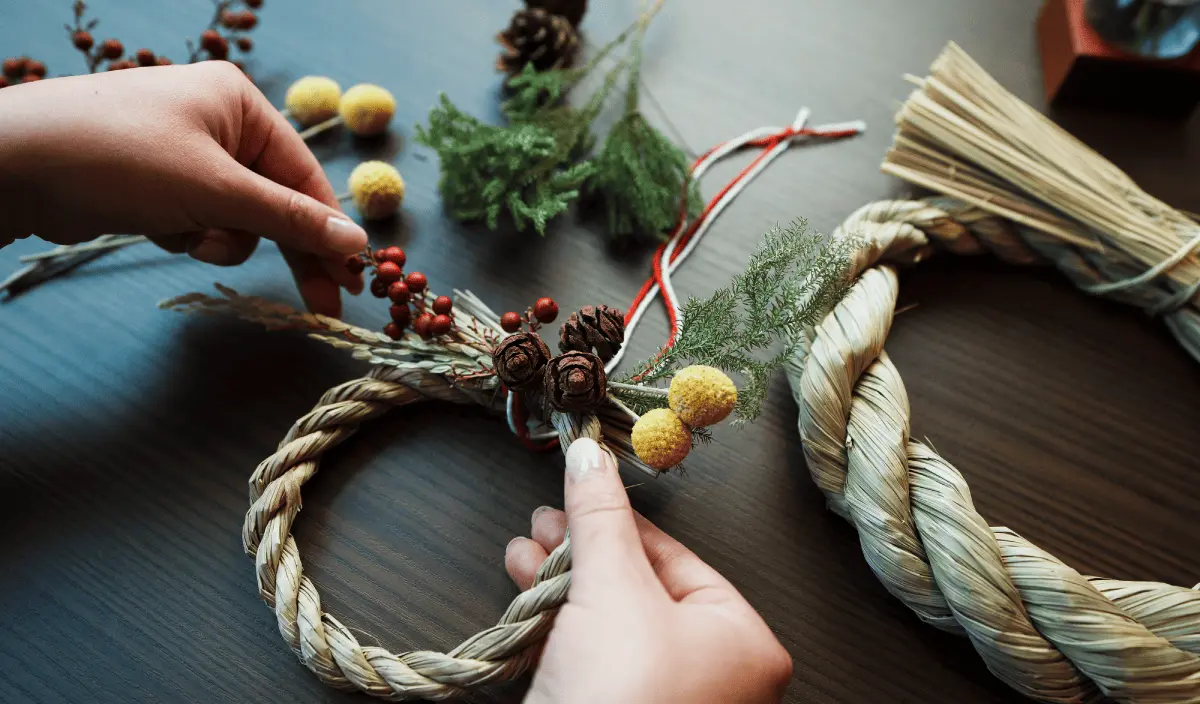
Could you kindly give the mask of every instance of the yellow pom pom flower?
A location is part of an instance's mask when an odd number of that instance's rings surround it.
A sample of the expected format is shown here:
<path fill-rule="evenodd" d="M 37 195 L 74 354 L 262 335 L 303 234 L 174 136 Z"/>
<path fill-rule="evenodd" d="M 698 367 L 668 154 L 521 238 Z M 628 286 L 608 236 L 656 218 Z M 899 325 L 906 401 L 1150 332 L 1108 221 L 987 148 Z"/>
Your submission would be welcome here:
<path fill-rule="evenodd" d="M 390 164 L 380 161 L 368 161 L 360 164 L 353 170 L 349 178 L 348 186 L 355 205 L 365 219 L 379 219 L 391 216 L 398 210 L 405 194 L 405 184 L 399 172 Z"/>
<path fill-rule="evenodd" d="M 338 114 L 339 107 L 342 96 L 340 86 L 330 78 L 319 76 L 306 76 L 296 81 L 289 87 L 285 96 L 285 106 L 292 117 L 304 128 L 324 121 Z"/>
<path fill-rule="evenodd" d="M 670 407 L 684 423 L 693 428 L 710 426 L 723 420 L 732 412 L 737 401 L 737 388 L 729 377 L 719 369 L 703 365 L 694 365 L 684 368 L 675 374 L 669 387 L 668 402 Z"/>
<path fill-rule="evenodd" d="M 637 455 L 646 465 L 660 471 L 666 470 L 680 463 L 689 454 L 691 447 L 691 432 L 674 411 L 660 408 L 651 410 L 640 417 L 632 429 L 631 438 L 632 444 Z"/>
<path fill-rule="evenodd" d="M 342 97 L 339 109 L 340 114 L 348 128 L 358 136 L 373 136 L 384 132 L 395 112 L 396 103 L 391 93 L 382 87 L 370 84 L 359 84 L 348 89 Z"/>

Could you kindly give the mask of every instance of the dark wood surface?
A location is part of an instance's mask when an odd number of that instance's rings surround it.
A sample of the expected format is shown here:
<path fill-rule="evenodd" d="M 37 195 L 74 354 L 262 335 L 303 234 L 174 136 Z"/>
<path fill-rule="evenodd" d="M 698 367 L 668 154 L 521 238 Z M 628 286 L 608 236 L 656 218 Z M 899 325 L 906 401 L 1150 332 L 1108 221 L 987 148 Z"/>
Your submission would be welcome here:
<path fill-rule="evenodd" d="M 106 259 L 0 306 L 0 702 L 363 702 L 321 686 L 289 653 L 254 588 L 253 566 L 238 542 L 249 473 L 325 389 L 366 371 L 362 365 L 296 334 L 270 333 L 233 320 L 188 318 L 155 309 L 157 300 L 223 282 L 246 292 L 297 302 L 276 248 L 265 245 L 246 266 L 224 271 L 141 247 Z M 888 347 L 909 386 L 916 435 L 928 439 L 969 478 L 978 507 L 995 523 L 1008 525 L 1088 574 L 1192 584 L 1199 580 L 1200 371 L 1154 320 L 1078 293 L 1051 271 L 1015 270 L 989 260 L 942 257 L 902 276 L 902 300 L 919 305 L 898 317 Z M 892 113 L 907 92 L 902 73 L 922 74 L 946 40 L 956 40 L 1017 95 L 1038 105 L 1039 68 L 1033 46 L 1034 2 L 681 0 L 669 3 L 648 41 L 646 83 L 695 151 L 759 125 L 785 123 L 804 104 L 818 121 L 865 118 L 871 130 L 858 140 L 795 149 L 778 162 L 733 205 L 675 281 L 681 293 L 704 295 L 736 273 L 766 228 L 802 216 L 824 231 L 868 200 L 905 192 L 876 169 L 890 138 Z M 505 543 L 526 531 L 534 507 L 561 504 L 560 457 L 528 455 L 496 419 L 471 410 L 431 407 L 392 412 L 331 454 L 307 489 L 296 536 L 328 609 L 369 640 L 393 649 L 446 648 L 494 621 L 515 593 L 501 567 Z M 788 702 L 1021 702 L 990 676 L 966 641 L 927 629 L 879 586 L 864 563 L 853 530 L 826 510 L 803 465 L 794 406 L 781 377 L 765 418 L 740 434 L 724 427 L 685 477 L 634 488 L 633 504 L 730 578 L 763 614 L 797 662 Z M 389 158 L 403 171 L 410 188 L 400 222 L 372 230 L 375 243 L 401 243 L 438 288 L 468 287 L 501 311 L 551 293 L 564 308 L 628 301 L 648 269 L 648 253 L 613 253 L 593 226 L 567 219 L 544 239 L 455 224 L 443 215 L 436 189 L 436 159 L 409 139 L 440 90 L 480 117 L 495 119 L 498 88 L 491 37 L 516 5 L 509 0 L 298 2 L 267 0 L 252 68 L 267 96 L 278 104 L 289 81 L 308 72 L 383 84 L 399 99 L 393 138 L 359 145 L 340 133 L 312 144 L 335 185 L 364 157 Z M 1068 113 L 1060 119 L 1168 203 L 1198 211 L 1196 126 Z M 99 34 L 182 58 L 182 43 L 211 12 L 207 0 L 143 3 L 95 0 Z M 0 54 L 34 53 L 59 74 L 83 68 L 61 31 L 70 3 L 1 0 Z M 584 28 L 595 45 L 627 25 L 638 2 L 594 2 Z M 632 341 L 633 357 L 647 356 L 662 341 L 666 323 L 656 311 Z M 383 307 L 369 297 L 348 302 L 349 319 L 380 325 Z M 44 244 L 30 239 L 0 252 L 0 272 Z M 517 701 L 524 688 L 515 684 L 474 695 L 478 702 Z M 711 194 L 748 156 L 715 170 L 702 186 Z"/>

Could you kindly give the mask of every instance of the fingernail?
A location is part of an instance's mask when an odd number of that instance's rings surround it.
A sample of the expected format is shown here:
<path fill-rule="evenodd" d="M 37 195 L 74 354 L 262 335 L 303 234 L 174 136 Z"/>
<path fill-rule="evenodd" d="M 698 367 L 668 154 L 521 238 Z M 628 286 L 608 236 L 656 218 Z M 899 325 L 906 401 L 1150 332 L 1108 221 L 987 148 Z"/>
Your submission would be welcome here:
<path fill-rule="evenodd" d="M 603 474 L 607 468 L 603 451 L 597 443 L 589 438 L 580 438 L 573 442 L 566 453 L 566 478 L 574 484 Z"/>
<path fill-rule="evenodd" d="M 230 261 L 230 250 L 226 243 L 220 239 L 212 237 L 208 237 L 202 240 L 189 250 L 189 255 L 193 258 L 208 263 L 216 265 L 222 265 Z"/>
<path fill-rule="evenodd" d="M 341 216 L 332 215 L 327 218 L 324 235 L 326 244 L 335 251 L 348 254 L 358 252 L 364 249 L 367 243 L 367 235 L 364 229 L 352 221 Z"/>
<path fill-rule="evenodd" d="M 540 506 L 533 511 L 531 519 L 531 526 L 535 524 L 540 515 L 552 509 L 550 506 Z"/>
<path fill-rule="evenodd" d="M 505 551 L 507 553 L 509 549 L 515 543 L 523 539 L 522 536 L 518 536 L 511 539 L 506 546 Z"/>

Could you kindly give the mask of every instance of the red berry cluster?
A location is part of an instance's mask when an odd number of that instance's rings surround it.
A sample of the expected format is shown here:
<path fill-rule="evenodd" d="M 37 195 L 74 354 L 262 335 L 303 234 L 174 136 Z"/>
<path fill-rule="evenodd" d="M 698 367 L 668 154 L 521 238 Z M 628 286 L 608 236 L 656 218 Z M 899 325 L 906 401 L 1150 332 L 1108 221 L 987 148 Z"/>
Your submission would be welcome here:
<path fill-rule="evenodd" d="M 503 330 L 509 333 L 514 333 L 520 330 L 526 323 L 531 331 L 535 331 L 543 324 L 552 323 L 557 317 L 559 310 L 557 303 L 550 297 L 542 297 L 537 300 L 532 307 L 528 308 L 524 315 L 511 311 L 504 313 L 501 317 L 500 323 Z"/>
<path fill-rule="evenodd" d="M 13 57 L 4 59 L 2 67 L 2 75 L 0 75 L 0 89 L 18 83 L 26 83 L 40 80 L 45 77 L 47 70 L 46 66 L 43 62 L 26 57 Z"/>
<path fill-rule="evenodd" d="M 349 259 L 346 265 L 351 273 L 358 274 L 369 268 L 374 277 L 370 285 L 371 294 L 379 298 L 388 297 L 392 304 L 388 310 L 392 321 L 384 327 L 384 332 L 393 339 L 399 340 L 410 325 L 415 333 L 426 339 L 450 334 L 455 327 L 451 313 L 454 305 L 448 296 L 438 296 L 427 306 L 425 293 L 428 286 L 427 277 L 417 270 L 404 275 L 403 268 L 408 258 L 400 247 L 391 246 L 373 252 L 369 249 L 364 255 L 358 255 Z"/>

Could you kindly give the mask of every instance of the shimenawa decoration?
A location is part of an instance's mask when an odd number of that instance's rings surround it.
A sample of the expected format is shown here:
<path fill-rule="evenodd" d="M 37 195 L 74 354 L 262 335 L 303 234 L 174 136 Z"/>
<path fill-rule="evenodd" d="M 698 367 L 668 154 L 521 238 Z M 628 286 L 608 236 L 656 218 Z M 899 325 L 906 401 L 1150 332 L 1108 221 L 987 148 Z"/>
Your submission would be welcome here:
<path fill-rule="evenodd" d="M 921 200 L 879 201 L 855 210 L 834 233 L 835 240 L 853 235 L 864 242 L 852 261 L 853 287 L 790 360 L 787 373 L 800 411 L 799 429 L 809 470 L 834 511 L 856 526 L 866 560 L 886 588 L 931 626 L 967 636 L 992 672 L 1020 693 L 1044 702 L 1092 702 L 1105 697 L 1128 702 L 1200 702 L 1200 591 L 1167 584 L 1086 577 L 1006 528 L 989 526 L 974 508 L 964 477 L 929 445 L 910 437 L 910 411 L 904 383 L 883 347 L 895 311 L 898 265 L 917 263 L 939 248 L 961 254 L 992 253 L 1013 264 L 1053 264 L 1084 291 L 1130 303 L 1163 318 L 1185 349 L 1200 360 L 1200 323 L 1194 298 L 1200 283 L 1200 225 L 1143 192 L 1122 172 L 1002 88 L 953 43 L 945 50 L 899 112 L 897 134 L 882 169 L 940 194 Z"/>

